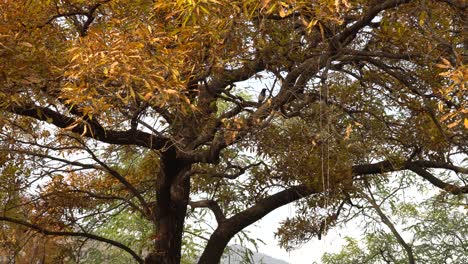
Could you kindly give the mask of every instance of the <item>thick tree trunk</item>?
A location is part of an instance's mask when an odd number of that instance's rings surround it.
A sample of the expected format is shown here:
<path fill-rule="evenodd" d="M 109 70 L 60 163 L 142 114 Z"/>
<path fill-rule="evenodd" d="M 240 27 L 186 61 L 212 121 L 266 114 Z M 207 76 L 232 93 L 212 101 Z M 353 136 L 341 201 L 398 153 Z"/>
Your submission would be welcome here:
<path fill-rule="evenodd" d="M 217 228 L 210 238 L 207 245 L 198 262 L 198 264 L 206 264 L 219 263 L 226 247 L 231 238 L 236 234 L 222 228 Z"/>
<path fill-rule="evenodd" d="M 161 156 L 161 169 L 157 179 L 156 201 L 154 211 L 154 219 L 156 232 L 156 236 L 154 242 L 154 251 L 149 254 L 145 260 L 145 264 L 179 264 L 181 259 L 181 251 L 183 230 L 190 190 L 190 180 L 182 176 L 190 169 L 190 165 L 178 159 L 174 150 L 169 150 Z"/>

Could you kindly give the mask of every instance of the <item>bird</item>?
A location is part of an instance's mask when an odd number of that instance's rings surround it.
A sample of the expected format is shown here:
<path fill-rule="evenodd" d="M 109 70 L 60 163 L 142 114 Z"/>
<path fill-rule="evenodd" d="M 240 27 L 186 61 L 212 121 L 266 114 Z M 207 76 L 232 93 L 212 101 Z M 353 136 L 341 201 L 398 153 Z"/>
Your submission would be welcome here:
<path fill-rule="evenodd" d="M 258 103 L 261 103 L 265 100 L 266 96 L 266 90 L 268 89 L 264 88 L 263 88 L 258 97 Z"/>

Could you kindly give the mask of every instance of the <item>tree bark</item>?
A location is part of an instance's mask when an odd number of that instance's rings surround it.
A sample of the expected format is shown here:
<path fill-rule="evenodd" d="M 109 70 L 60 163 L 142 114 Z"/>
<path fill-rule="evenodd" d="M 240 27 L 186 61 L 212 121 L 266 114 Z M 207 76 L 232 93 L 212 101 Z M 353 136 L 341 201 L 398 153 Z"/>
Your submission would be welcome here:
<path fill-rule="evenodd" d="M 172 148 L 162 154 L 160 172 L 156 180 L 156 202 L 154 208 L 154 221 L 156 236 L 154 240 L 154 250 L 145 259 L 145 264 L 179 264 L 181 260 L 181 253 L 183 229 L 189 199 L 190 187 L 190 182 L 188 177 L 184 177 L 185 173 L 190 169 L 190 164 L 177 158 L 175 149 Z"/>
<path fill-rule="evenodd" d="M 259 220 L 266 215 L 276 209 L 282 206 L 310 195 L 319 191 L 305 185 L 297 185 L 289 188 L 265 198 L 256 203 L 255 205 L 219 223 L 217 228 L 211 236 L 199 260 L 198 264 L 208 264 L 219 263 L 225 248 L 232 237 L 245 228 Z"/>

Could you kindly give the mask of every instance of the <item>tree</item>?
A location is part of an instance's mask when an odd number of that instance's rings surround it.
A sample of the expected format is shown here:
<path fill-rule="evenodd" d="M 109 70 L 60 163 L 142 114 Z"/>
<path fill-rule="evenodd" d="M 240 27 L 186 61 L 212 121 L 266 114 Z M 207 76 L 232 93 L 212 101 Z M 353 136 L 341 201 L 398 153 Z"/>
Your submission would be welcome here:
<path fill-rule="evenodd" d="M 359 241 L 351 237 L 346 238 L 347 242 L 340 252 L 333 254 L 325 253 L 322 258 L 323 263 L 329 264 L 336 263 L 409 263 L 409 258 L 397 237 L 402 233 L 406 233 L 407 240 L 405 244 L 410 248 L 414 260 L 418 263 L 466 263 L 468 259 L 466 252 L 467 245 L 468 223 L 466 219 L 466 197 L 448 196 L 444 194 L 429 195 L 423 183 L 411 175 L 405 174 L 395 177 L 398 184 L 382 184 L 374 188 L 372 197 L 379 200 L 379 212 L 387 211 L 387 215 L 392 216 L 391 225 L 398 230 L 396 235 L 384 229 L 372 212 L 376 211 L 371 202 L 367 202 L 363 199 L 354 202 L 357 209 L 367 211 L 364 215 L 369 216 L 361 219 L 366 227 L 365 236 Z M 406 192 L 407 196 L 404 202 L 398 192 Z M 429 193 L 435 193 L 432 188 Z"/>
<path fill-rule="evenodd" d="M 217 263 L 232 237 L 278 207 L 297 201 L 298 215 L 284 223 L 278 235 L 300 243 L 331 228 L 352 194 L 362 190 L 366 180 L 392 172 L 409 170 L 454 196 L 468 193 L 465 182 L 467 170 L 452 158 L 467 153 L 466 83 L 466 3 L 454 0 L 317 1 L 191 0 L 164 1 L 78 0 L 2 0 L 0 6 L 0 145 L 2 177 L 2 223 L 28 229 L 42 236 L 61 237 L 75 241 L 82 239 L 106 243 L 127 252 L 139 263 L 180 263 L 185 224 L 194 211 L 209 209 L 218 223 L 203 248 L 199 263 Z M 138 215 L 152 227 L 153 235 L 146 238 L 151 246 L 148 253 L 138 253 L 132 246 L 95 234 L 96 228 L 105 223 L 109 214 L 116 214 L 123 210 Z M 461 175 L 456 181 L 444 181 L 433 174 L 432 169 L 452 171 Z M 21 202 L 12 206 L 8 198 L 20 191 L 23 197 Z M 259 103 L 254 95 L 266 86 L 266 99 Z M 27 213 L 21 219 L 11 215 L 19 206 Z M 252 90 L 249 82 L 263 87 Z M 15 171 L 13 180 L 8 172 L 12 167 Z M 136 156 L 144 162 L 131 162 Z M 93 225 L 84 225 L 91 218 Z"/>

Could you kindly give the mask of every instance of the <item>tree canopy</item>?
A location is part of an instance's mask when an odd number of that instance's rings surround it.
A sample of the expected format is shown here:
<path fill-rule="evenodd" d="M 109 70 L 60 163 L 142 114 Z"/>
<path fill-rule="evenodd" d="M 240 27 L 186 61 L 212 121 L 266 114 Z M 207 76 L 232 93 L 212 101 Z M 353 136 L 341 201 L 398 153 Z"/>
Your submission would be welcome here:
<path fill-rule="evenodd" d="M 200 239 L 198 264 L 218 263 L 231 238 L 275 209 L 290 203 L 296 203 L 297 214 L 283 222 L 277 234 L 283 247 L 291 248 L 328 231 L 353 204 L 354 199 L 372 198 L 365 191 L 386 179 L 392 172 L 411 171 L 449 196 L 468 194 L 465 159 L 468 151 L 466 87 L 467 75 L 467 3 L 457 0 L 319 0 L 315 1 L 291 0 L 174 0 L 123 0 L 0 0 L 0 210 L 1 251 L 18 258 L 80 262 L 80 251 L 88 241 L 114 247 L 141 263 L 180 264 L 191 249 L 182 250 L 183 240 Z M 206 219 L 208 210 L 218 223 L 209 234 L 189 225 Z M 110 233 L 105 230 L 118 217 L 130 224 Z M 140 241 L 129 241 L 126 234 L 134 234 Z M 255 98 L 264 87 L 265 100 Z M 408 253 L 412 245 L 399 241 Z M 439 177 L 441 170 L 451 177 Z"/>

